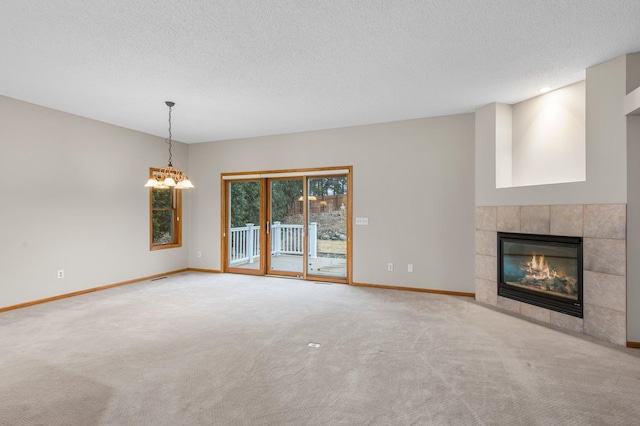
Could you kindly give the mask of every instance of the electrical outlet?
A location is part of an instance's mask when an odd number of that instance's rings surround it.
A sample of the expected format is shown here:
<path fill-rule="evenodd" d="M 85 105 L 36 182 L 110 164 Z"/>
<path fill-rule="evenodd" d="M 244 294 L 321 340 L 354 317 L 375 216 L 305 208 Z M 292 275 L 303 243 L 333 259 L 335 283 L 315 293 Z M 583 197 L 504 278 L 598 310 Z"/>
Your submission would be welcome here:
<path fill-rule="evenodd" d="M 408 268 L 407 269 L 409 273 L 415 272 L 414 271 L 413 264 L 408 264 Z"/>
<path fill-rule="evenodd" d="M 200 258 L 202 257 L 202 253 L 201 251 L 197 251 L 196 255 L 199 259 Z"/>
<path fill-rule="evenodd" d="M 388 269 L 388 271 L 392 271 L 394 270 L 394 266 L 393 263 L 388 263 L 387 271 Z"/>
<path fill-rule="evenodd" d="M 57 273 L 57 278 L 60 279 L 64 278 L 64 270 L 58 270 Z"/>

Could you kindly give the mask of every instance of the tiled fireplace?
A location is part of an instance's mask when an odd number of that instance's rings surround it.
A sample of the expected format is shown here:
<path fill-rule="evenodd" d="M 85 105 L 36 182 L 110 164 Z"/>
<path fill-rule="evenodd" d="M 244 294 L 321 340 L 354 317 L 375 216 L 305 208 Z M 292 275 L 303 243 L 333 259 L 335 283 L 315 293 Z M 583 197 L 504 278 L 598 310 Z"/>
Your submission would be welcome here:
<path fill-rule="evenodd" d="M 600 204 L 593 205 L 515 206 L 490 206 L 476 207 L 475 220 L 475 286 L 476 300 L 512 312 L 544 322 L 606 340 L 619 345 L 626 345 L 626 204 Z M 498 232 L 583 237 L 583 318 L 572 316 L 498 295 Z"/>

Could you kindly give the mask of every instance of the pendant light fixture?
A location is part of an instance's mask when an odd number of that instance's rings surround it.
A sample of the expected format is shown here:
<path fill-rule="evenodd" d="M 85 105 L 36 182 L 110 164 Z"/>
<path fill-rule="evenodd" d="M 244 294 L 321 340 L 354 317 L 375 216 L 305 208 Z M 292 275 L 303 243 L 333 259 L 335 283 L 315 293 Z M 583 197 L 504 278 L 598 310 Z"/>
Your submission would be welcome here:
<path fill-rule="evenodd" d="M 176 104 L 170 100 L 165 102 L 169 109 L 169 137 L 165 141 L 169 146 L 169 157 L 167 167 L 161 169 L 153 172 L 153 175 L 144 186 L 159 189 L 167 189 L 171 188 L 180 189 L 192 189 L 194 186 L 189 179 L 187 175 L 172 165 L 172 126 L 171 117 L 172 107 Z"/>

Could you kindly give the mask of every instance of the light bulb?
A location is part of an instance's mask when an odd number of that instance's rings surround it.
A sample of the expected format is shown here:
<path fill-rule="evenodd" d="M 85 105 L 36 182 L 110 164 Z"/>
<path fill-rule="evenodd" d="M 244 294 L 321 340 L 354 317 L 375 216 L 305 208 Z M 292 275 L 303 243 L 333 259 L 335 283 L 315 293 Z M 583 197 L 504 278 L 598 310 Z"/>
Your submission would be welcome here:
<path fill-rule="evenodd" d="M 159 184 L 159 182 L 154 178 L 150 178 L 144 186 L 147 187 L 157 187 Z"/>

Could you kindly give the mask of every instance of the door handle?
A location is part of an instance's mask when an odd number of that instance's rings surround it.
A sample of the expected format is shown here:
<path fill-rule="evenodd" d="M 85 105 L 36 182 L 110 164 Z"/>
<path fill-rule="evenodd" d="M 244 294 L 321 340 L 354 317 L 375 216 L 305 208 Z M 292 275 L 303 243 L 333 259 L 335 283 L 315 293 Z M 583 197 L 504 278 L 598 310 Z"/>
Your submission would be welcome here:
<path fill-rule="evenodd" d="M 266 228 L 266 234 L 270 234 L 270 230 L 271 224 L 270 226 L 270 221 L 266 221 L 266 225 L 265 230 Z"/>

